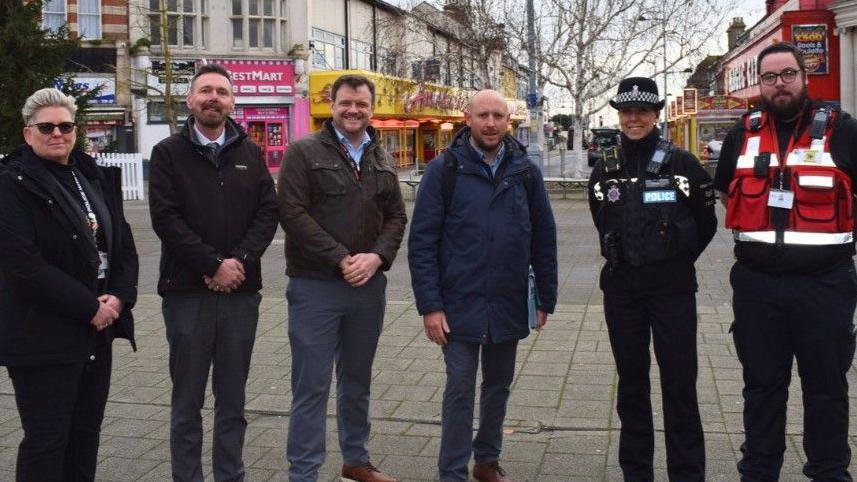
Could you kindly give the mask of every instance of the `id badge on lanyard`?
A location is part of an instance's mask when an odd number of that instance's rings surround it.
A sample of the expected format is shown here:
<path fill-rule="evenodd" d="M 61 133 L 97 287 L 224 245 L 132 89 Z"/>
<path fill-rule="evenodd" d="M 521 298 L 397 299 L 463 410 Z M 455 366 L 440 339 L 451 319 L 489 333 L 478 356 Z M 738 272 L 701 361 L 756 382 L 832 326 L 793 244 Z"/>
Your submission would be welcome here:
<path fill-rule="evenodd" d="M 776 143 L 779 166 L 778 175 L 779 187 L 770 189 L 767 205 L 771 207 L 786 209 L 792 209 L 794 204 L 794 191 L 783 188 L 783 180 L 785 165 L 787 158 L 793 150 L 795 141 L 794 135 L 790 136 L 790 140 L 785 153 L 781 152 L 778 135 L 773 119 L 769 123 L 769 127 L 772 137 Z M 800 123 L 799 121 L 795 128 L 795 134 L 799 132 Z"/>
<path fill-rule="evenodd" d="M 108 268 L 109 270 L 109 264 L 108 253 L 101 251 L 98 252 L 100 261 L 98 270 L 98 274 L 97 279 L 106 279 Z"/>

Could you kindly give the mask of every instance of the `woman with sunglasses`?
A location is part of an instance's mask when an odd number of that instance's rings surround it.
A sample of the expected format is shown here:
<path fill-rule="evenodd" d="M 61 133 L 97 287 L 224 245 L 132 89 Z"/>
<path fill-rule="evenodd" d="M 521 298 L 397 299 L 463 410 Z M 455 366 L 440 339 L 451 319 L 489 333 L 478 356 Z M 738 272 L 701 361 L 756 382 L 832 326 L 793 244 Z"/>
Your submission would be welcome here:
<path fill-rule="evenodd" d="M 128 338 L 134 347 L 131 308 L 136 298 L 138 261 L 133 239 L 123 214 L 120 169 L 97 167 L 93 158 L 75 148 L 74 99 L 51 87 L 33 93 L 22 108 L 24 144 L 2 160 L 0 167 L 0 271 L 0 365 L 5 365 L 11 378 L 24 434 L 17 455 L 16 480 L 20 481 L 89 481 L 95 478 L 100 430 L 109 389 L 112 357 L 111 344 L 114 337 Z"/>

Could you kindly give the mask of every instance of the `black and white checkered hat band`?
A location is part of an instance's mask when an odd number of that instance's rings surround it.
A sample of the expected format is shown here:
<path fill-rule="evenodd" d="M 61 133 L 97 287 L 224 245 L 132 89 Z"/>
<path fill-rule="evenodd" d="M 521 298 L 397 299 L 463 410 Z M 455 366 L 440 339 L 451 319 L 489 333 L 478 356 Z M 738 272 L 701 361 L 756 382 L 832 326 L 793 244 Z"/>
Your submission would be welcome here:
<path fill-rule="evenodd" d="M 614 103 L 619 104 L 634 102 L 644 103 L 656 105 L 660 103 L 660 100 L 657 94 L 637 90 L 637 91 L 624 92 L 617 95 L 613 100 Z"/>

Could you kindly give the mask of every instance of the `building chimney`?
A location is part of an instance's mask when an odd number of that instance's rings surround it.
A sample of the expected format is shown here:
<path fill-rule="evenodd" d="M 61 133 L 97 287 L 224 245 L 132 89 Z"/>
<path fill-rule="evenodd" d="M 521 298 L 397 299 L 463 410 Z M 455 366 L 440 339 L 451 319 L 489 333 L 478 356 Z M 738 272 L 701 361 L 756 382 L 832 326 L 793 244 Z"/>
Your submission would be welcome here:
<path fill-rule="evenodd" d="M 746 26 L 743 21 L 743 17 L 734 17 L 732 22 L 727 31 L 728 45 L 728 49 L 731 50 L 736 46 L 740 37 L 744 34 L 746 30 Z"/>

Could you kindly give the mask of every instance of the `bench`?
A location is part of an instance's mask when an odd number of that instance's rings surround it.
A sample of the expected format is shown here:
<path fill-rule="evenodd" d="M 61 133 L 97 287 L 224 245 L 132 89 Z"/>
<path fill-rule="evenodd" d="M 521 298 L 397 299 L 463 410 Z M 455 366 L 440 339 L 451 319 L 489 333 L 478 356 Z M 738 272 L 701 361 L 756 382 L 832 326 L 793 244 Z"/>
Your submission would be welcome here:
<path fill-rule="evenodd" d="M 561 188 L 563 199 L 567 199 L 567 195 L 570 190 L 582 190 L 586 188 L 588 183 L 588 179 L 581 178 L 559 177 L 544 177 L 544 183 L 554 183 Z M 412 175 L 399 177 L 399 182 L 411 187 L 411 200 L 415 199 L 416 194 L 416 190 L 420 183 L 422 175 Z"/>

